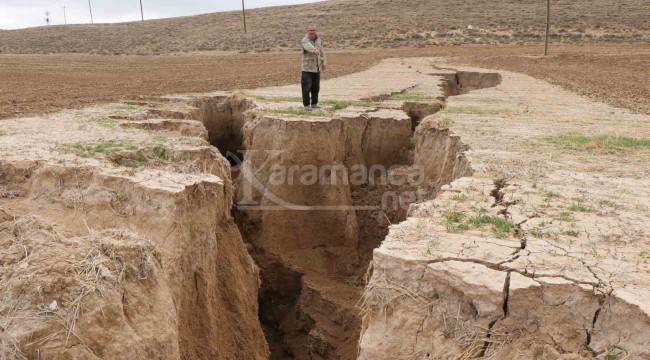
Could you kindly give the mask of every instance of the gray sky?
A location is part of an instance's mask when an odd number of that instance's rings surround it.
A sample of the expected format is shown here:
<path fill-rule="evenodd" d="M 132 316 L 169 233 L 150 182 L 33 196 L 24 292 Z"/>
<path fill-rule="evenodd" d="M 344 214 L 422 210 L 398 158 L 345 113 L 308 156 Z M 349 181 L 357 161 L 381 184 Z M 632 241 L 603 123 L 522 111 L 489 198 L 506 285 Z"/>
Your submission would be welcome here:
<path fill-rule="evenodd" d="M 64 23 L 63 6 L 67 6 L 66 15 L 68 24 L 90 23 L 90 16 L 88 6 L 88 0 L 0 0 L 0 29 L 13 29 L 45 25 L 45 12 L 47 8 L 50 12 L 51 25 L 60 25 Z M 165 18 L 241 9 L 241 0 L 142 0 L 145 19 Z M 90 0 L 92 8 L 94 23 L 122 22 L 140 20 L 140 0 Z M 245 0 L 246 8 L 254 8 L 322 1 L 323 0 Z"/>

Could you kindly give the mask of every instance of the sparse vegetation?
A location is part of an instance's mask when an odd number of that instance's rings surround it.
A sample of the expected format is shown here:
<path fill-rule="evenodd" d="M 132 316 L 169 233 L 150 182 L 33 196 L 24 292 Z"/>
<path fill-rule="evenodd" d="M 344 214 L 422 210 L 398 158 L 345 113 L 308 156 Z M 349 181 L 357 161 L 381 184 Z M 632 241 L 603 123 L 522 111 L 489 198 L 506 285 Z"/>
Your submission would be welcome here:
<path fill-rule="evenodd" d="M 473 216 L 469 216 L 465 213 L 461 211 L 449 211 L 444 216 L 444 224 L 447 230 L 451 232 L 460 232 L 472 229 L 478 229 L 487 225 L 491 225 L 492 230 L 497 237 L 503 237 L 513 232 L 515 226 L 513 222 L 507 219 L 501 217 L 488 214 L 485 209 L 480 209 L 477 214 Z"/>
<path fill-rule="evenodd" d="M 573 217 L 571 213 L 567 212 L 561 212 L 561 213 L 555 216 L 554 219 L 561 221 L 567 222 L 573 220 Z"/>
<path fill-rule="evenodd" d="M 574 229 L 568 229 L 570 230 L 563 231 L 562 234 L 565 235 L 573 237 L 577 237 L 578 236 L 580 232 Z"/>
<path fill-rule="evenodd" d="M 559 194 L 552 191 L 550 191 L 546 193 L 545 198 L 548 201 L 554 198 L 559 198 L 560 196 Z"/>
<path fill-rule="evenodd" d="M 78 156 L 83 157 L 92 157 L 98 154 L 109 154 L 117 151 L 126 150 L 135 150 L 138 148 L 129 141 L 117 140 L 109 140 L 107 141 L 103 141 L 96 143 L 78 143 L 61 147 L 60 149 L 64 152 L 73 153 Z"/>
<path fill-rule="evenodd" d="M 450 198 L 455 201 L 463 201 L 467 198 L 465 194 L 456 193 Z"/>
<path fill-rule="evenodd" d="M 143 106 L 131 104 L 121 103 L 114 103 L 116 104 L 112 104 L 108 105 L 108 108 L 115 111 L 122 112 L 132 112 L 141 111 L 145 109 Z"/>
<path fill-rule="evenodd" d="M 171 159 L 171 153 L 169 149 L 165 147 L 159 146 L 152 148 L 152 155 L 156 158 L 165 161 L 170 161 Z"/>
<path fill-rule="evenodd" d="M 307 22 L 313 21 L 313 14 L 326 14 L 327 44 L 332 48 L 374 48 L 411 47 L 453 44 L 503 44 L 540 43 L 544 22 L 530 22 L 544 12 L 544 4 L 540 2 L 525 3 L 502 0 L 491 1 L 489 7 L 474 6 L 470 3 L 435 0 L 408 0 L 392 1 L 370 0 L 348 0 L 250 10 L 250 25 L 256 32 L 254 41 L 242 31 L 234 31 L 233 24 L 238 24 L 240 14 L 236 11 L 101 26 L 79 25 L 72 27 L 50 27 L 47 32 L 40 28 L 0 32 L 1 49 L 5 53 L 68 53 L 77 52 L 107 55 L 146 55 L 195 51 L 210 51 L 265 52 L 295 47 L 295 37 Z M 616 43 L 648 40 L 648 29 L 646 19 L 647 9 L 642 1 L 626 1 L 622 9 L 621 2 L 601 0 L 575 1 L 571 7 L 558 6 L 554 13 L 551 40 L 564 43 Z M 373 8 L 379 11 L 358 12 L 357 8 Z"/>
<path fill-rule="evenodd" d="M 490 116 L 497 115 L 504 115 L 514 113 L 510 110 L 506 109 L 493 109 L 471 106 L 462 106 L 464 107 L 456 106 L 451 107 L 447 107 L 446 110 L 447 113 L 458 114 L 486 115 Z"/>
<path fill-rule="evenodd" d="M 576 134 L 563 134 L 549 138 L 549 141 L 554 144 L 574 150 L 613 150 L 641 148 L 650 148 L 650 139 L 639 138 L 624 136 L 613 136 L 609 135 L 591 136 Z"/>
<path fill-rule="evenodd" d="M 391 100 L 409 101 L 416 102 L 422 102 L 435 100 L 432 97 L 424 94 L 416 93 L 397 93 L 399 94 L 395 94 L 390 97 Z"/>
<path fill-rule="evenodd" d="M 265 112 L 274 114 L 283 115 L 293 116 L 322 117 L 326 117 L 330 115 L 330 114 L 322 110 L 313 110 L 309 111 L 302 108 L 289 108 L 287 109 L 275 109 L 265 110 Z"/>
<path fill-rule="evenodd" d="M 594 210 L 591 208 L 586 206 L 582 203 L 572 203 L 568 208 L 568 210 L 575 212 L 591 212 Z"/>
<path fill-rule="evenodd" d="M 300 97 L 275 97 L 257 96 L 256 99 L 260 101 L 270 103 L 291 102 L 295 102 L 302 103 L 302 98 Z"/>
<path fill-rule="evenodd" d="M 108 118 L 99 118 L 92 121 L 94 122 L 101 126 L 109 128 L 116 128 L 118 125 L 118 121 Z"/>
<path fill-rule="evenodd" d="M 351 106 L 362 107 L 376 107 L 382 104 L 379 102 L 351 101 L 335 100 L 321 100 L 320 105 L 329 107 L 333 110 L 339 110 L 344 109 Z M 270 103 L 292 102 L 298 103 L 302 103 L 302 98 L 298 97 L 263 97 L 255 97 L 260 101 Z"/>

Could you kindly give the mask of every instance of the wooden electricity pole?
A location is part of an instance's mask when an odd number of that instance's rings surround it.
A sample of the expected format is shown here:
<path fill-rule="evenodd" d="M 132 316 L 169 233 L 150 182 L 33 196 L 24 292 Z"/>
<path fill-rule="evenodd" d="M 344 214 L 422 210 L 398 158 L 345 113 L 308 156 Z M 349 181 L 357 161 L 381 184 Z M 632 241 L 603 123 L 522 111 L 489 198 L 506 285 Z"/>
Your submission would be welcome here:
<path fill-rule="evenodd" d="M 142 21 L 144 21 L 143 11 L 142 0 L 140 0 L 141 16 Z"/>
<path fill-rule="evenodd" d="M 547 56 L 548 52 L 549 35 L 550 25 L 550 0 L 547 0 L 547 11 L 546 24 L 545 43 L 544 56 Z"/>
<path fill-rule="evenodd" d="M 247 33 L 246 16 L 245 9 L 245 5 L 244 0 L 242 0 L 242 4 L 243 20 L 245 33 Z"/>
<path fill-rule="evenodd" d="M 90 14 L 91 20 L 91 24 L 94 24 L 92 12 L 91 4 L 90 0 L 88 0 Z"/>
<path fill-rule="evenodd" d="M 63 6 L 64 21 L 64 25 L 67 25 L 66 10 L 67 6 Z"/>

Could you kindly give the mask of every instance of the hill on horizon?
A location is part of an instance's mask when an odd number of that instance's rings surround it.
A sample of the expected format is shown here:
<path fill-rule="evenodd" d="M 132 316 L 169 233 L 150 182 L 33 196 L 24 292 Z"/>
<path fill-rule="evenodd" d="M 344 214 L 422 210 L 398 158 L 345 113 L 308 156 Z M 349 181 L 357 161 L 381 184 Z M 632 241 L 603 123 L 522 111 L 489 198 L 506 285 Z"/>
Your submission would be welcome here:
<path fill-rule="evenodd" d="M 437 0 L 330 0 L 325 2 L 247 10 L 248 35 L 244 33 L 240 12 L 233 11 L 183 17 L 114 24 L 63 25 L 0 31 L 0 52 L 38 54 L 61 53 L 118 54 L 149 55 L 201 51 L 261 51 L 295 49 L 307 23 L 317 23 L 328 47 L 340 49 L 418 47 L 440 45 L 481 44 L 528 44 L 542 42 L 544 33 L 546 14 L 545 2 L 540 0 L 457 0 L 453 1 Z M 621 43 L 625 42 L 650 43 L 650 3 L 646 0 L 553 0 L 551 40 L 556 43 Z"/>

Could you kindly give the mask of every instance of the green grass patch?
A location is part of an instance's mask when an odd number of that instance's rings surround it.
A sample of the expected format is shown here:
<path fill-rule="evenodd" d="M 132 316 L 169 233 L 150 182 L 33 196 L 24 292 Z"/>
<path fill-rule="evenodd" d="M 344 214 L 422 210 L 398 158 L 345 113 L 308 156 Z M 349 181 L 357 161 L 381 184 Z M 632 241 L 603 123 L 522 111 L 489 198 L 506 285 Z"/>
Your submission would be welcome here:
<path fill-rule="evenodd" d="M 135 159 L 126 159 L 119 164 L 129 167 L 133 167 L 133 168 L 145 166 L 148 162 L 148 158 L 144 152 L 140 150 L 137 154 L 137 158 Z"/>
<path fill-rule="evenodd" d="M 466 214 L 464 212 L 452 211 L 448 211 L 445 215 L 445 221 L 450 224 L 459 223 L 464 219 L 466 218 Z"/>
<path fill-rule="evenodd" d="M 129 141 L 108 140 L 96 143 L 78 143 L 67 146 L 63 148 L 64 152 L 72 153 L 81 157 L 92 157 L 98 154 L 107 154 L 118 151 L 125 150 L 135 150 L 138 148 Z"/>
<path fill-rule="evenodd" d="M 475 216 L 469 216 L 463 212 L 455 211 L 450 211 L 445 213 L 443 222 L 447 230 L 451 232 L 460 232 L 468 230 L 481 228 L 487 225 L 490 225 L 495 235 L 499 237 L 504 237 L 514 231 L 515 226 L 513 222 L 507 219 L 493 215 L 489 215 L 485 209 L 481 209 Z"/>
<path fill-rule="evenodd" d="M 545 199 L 548 201 L 554 198 L 559 198 L 560 196 L 559 194 L 552 191 L 550 191 L 545 195 Z"/>
<path fill-rule="evenodd" d="M 650 148 L 650 139 L 637 138 L 624 136 L 612 136 L 608 135 L 592 136 L 588 136 L 577 134 L 563 134 L 547 139 L 552 143 L 556 145 L 575 150 L 608 150 L 627 149 Z"/>
<path fill-rule="evenodd" d="M 344 109 L 351 106 L 360 107 L 376 107 L 382 104 L 379 102 L 373 102 L 351 101 L 327 100 L 321 101 L 321 105 L 327 105 L 331 106 L 333 110 L 339 110 Z"/>
<path fill-rule="evenodd" d="M 166 161 L 170 161 L 172 157 L 171 155 L 171 151 L 165 147 L 157 146 L 152 149 L 152 156 L 161 160 Z"/>
<path fill-rule="evenodd" d="M 568 210 L 575 212 L 592 212 L 593 210 L 592 208 L 584 206 L 582 203 L 572 203 L 568 208 Z"/>
<path fill-rule="evenodd" d="M 577 237 L 579 235 L 579 231 L 572 229 L 570 229 L 563 232 L 561 233 L 564 235 L 570 236 L 573 237 Z"/>
<path fill-rule="evenodd" d="M 457 114 L 464 114 L 481 115 L 485 115 L 490 116 L 499 115 L 512 114 L 512 111 L 507 109 L 489 109 L 473 106 L 465 106 L 459 107 L 455 106 L 451 106 L 446 109 L 446 113 Z"/>
<path fill-rule="evenodd" d="M 418 93 L 396 93 L 398 94 L 393 94 L 390 98 L 391 100 L 408 101 L 415 101 L 413 102 L 422 101 L 429 101 L 433 100 L 433 97 L 424 94 Z"/>
<path fill-rule="evenodd" d="M 302 98 L 300 97 L 270 97 L 261 96 L 257 97 L 254 97 L 260 101 L 265 102 L 271 103 L 288 102 L 298 102 L 302 103 Z"/>
<path fill-rule="evenodd" d="M 554 217 L 554 219 L 561 221 L 566 221 L 564 222 L 572 221 L 573 219 L 573 217 L 571 213 L 567 212 L 561 212 L 561 213 Z"/>
<path fill-rule="evenodd" d="M 378 102 L 354 101 L 332 100 L 321 100 L 318 105 L 323 105 L 330 106 L 334 110 L 339 110 L 344 109 L 351 106 L 362 107 L 377 107 L 382 103 Z M 302 103 L 302 97 L 255 97 L 260 101 L 269 103 L 292 102 Z"/>
<path fill-rule="evenodd" d="M 481 210 L 478 215 L 471 218 L 468 221 L 471 227 L 476 228 L 480 228 L 486 225 L 491 225 L 493 230 L 497 236 L 502 237 L 506 235 L 511 233 L 514 229 L 514 223 L 511 221 L 501 217 L 489 215 L 483 210 Z"/>
<path fill-rule="evenodd" d="M 327 101 L 321 101 L 320 104 L 323 105 L 327 105 L 331 106 L 332 110 L 339 110 L 344 109 L 352 105 L 354 103 L 350 101 L 325 100 Z"/>
<path fill-rule="evenodd" d="M 110 104 L 109 103 L 108 108 L 112 110 L 125 111 L 141 111 L 145 109 L 145 107 L 138 105 L 122 103 L 116 103 L 114 104 Z"/>
<path fill-rule="evenodd" d="M 296 116 L 319 117 L 326 117 L 331 115 L 323 110 L 313 110 L 309 111 L 302 108 L 291 108 L 289 109 L 276 109 L 264 110 L 265 112 L 274 114 L 283 115 Z"/>

